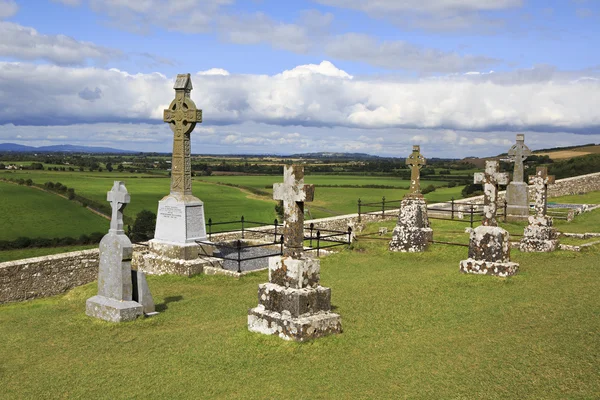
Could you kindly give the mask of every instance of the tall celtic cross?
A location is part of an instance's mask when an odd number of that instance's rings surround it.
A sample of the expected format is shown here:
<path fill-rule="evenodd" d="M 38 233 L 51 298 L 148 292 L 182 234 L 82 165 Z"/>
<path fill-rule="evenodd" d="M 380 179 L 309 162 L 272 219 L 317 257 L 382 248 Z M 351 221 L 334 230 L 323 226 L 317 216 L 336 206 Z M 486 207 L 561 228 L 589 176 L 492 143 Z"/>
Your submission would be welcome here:
<path fill-rule="evenodd" d="M 111 191 L 107 192 L 107 201 L 111 202 L 112 213 L 109 233 L 110 232 L 119 233 L 123 233 L 123 210 L 130 201 L 130 197 L 123 181 L 114 181 Z"/>
<path fill-rule="evenodd" d="M 170 194 L 177 194 L 192 195 L 191 164 L 191 157 L 190 134 L 198 123 L 202 123 L 202 110 L 196 108 L 195 103 L 191 100 L 190 95 L 192 88 L 192 84 L 190 74 L 178 74 L 176 80 L 174 87 L 176 94 L 168 109 L 164 109 L 163 121 L 168 123 L 174 134 L 171 170 L 171 181 Z"/>
<path fill-rule="evenodd" d="M 509 181 L 509 177 L 508 173 L 503 173 L 499 172 L 499 161 L 486 161 L 485 173 L 474 173 L 474 184 L 483 184 L 484 194 L 484 201 L 482 225 L 487 226 L 497 226 L 496 215 L 497 209 L 498 189 L 498 185 L 506 185 Z"/>
<path fill-rule="evenodd" d="M 282 200 L 284 208 L 284 246 L 283 255 L 295 258 L 300 258 L 303 252 L 304 230 L 304 202 L 313 202 L 314 196 L 314 185 L 304 185 L 304 167 L 296 165 L 288 166 L 284 167 L 284 182 L 274 184 L 273 189 L 273 198 L 276 200 Z"/>
<path fill-rule="evenodd" d="M 410 166 L 411 172 L 411 183 L 410 187 L 409 194 L 420 194 L 420 169 L 426 164 L 426 160 L 420 153 L 420 146 L 414 144 L 412 154 L 406 159 L 406 164 Z"/>
<path fill-rule="evenodd" d="M 534 185 L 535 195 L 535 203 L 534 205 L 537 217 L 542 217 L 546 214 L 547 210 L 547 190 L 548 184 L 553 184 L 555 181 L 555 177 L 547 174 L 547 167 L 537 167 L 535 176 L 529 176 L 529 184 Z"/>
<path fill-rule="evenodd" d="M 531 151 L 524 143 L 525 134 L 517 134 L 517 143 L 511 147 L 508 153 L 509 158 L 514 162 L 513 182 L 524 182 L 524 167 L 523 163 L 526 158 L 531 155 Z"/>

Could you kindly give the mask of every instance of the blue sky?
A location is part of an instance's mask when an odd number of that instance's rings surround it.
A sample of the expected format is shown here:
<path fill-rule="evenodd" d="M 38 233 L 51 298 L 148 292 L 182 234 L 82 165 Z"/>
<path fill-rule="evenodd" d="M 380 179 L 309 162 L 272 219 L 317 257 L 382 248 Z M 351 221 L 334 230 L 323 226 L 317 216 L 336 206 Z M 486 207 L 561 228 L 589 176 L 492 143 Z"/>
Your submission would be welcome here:
<path fill-rule="evenodd" d="M 600 142 L 600 53 L 596 51 L 600 36 L 600 2 L 589 0 L 536 1 L 518 0 L 318 0 L 307 1 L 225 0 L 0 0 L 0 142 L 12 142 L 36 146 L 65 143 L 105 146 L 142 151 L 169 151 L 172 133 L 160 118 L 173 96 L 172 84 L 176 73 L 192 73 L 194 88 L 191 96 L 204 113 L 204 121 L 193 134 L 192 149 L 194 153 L 289 153 L 324 151 L 355 151 L 403 157 L 417 143 L 427 157 L 487 156 L 506 151 L 518 133 L 526 133 L 526 142 L 532 149 Z"/>

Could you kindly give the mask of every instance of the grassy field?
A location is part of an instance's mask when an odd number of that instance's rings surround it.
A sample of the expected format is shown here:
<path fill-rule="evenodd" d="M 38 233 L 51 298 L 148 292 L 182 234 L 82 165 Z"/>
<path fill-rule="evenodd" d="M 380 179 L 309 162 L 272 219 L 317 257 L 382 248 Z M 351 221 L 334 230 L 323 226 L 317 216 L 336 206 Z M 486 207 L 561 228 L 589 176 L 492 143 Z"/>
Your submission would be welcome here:
<path fill-rule="evenodd" d="M 31 248 L 12 250 L 0 251 L 0 262 L 3 262 L 50 255 L 76 251 L 89 249 L 98 248 L 98 244 L 94 245 L 68 246 L 61 247 L 41 248 Z"/>
<path fill-rule="evenodd" d="M 237 279 L 211 276 L 189 278 L 166 276 L 148 278 L 160 315 L 125 324 L 111 324 L 85 316 L 85 300 L 97 292 L 93 283 L 51 298 L 0 306 L 0 382 L 4 398 L 244 398 L 294 398 L 541 399 L 588 399 L 600 397 L 600 305 L 598 301 L 600 245 L 580 253 L 559 251 L 549 254 L 527 254 L 512 250 L 512 259 L 521 264 L 519 275 L 507 279 L 459 274 L 458 261 L 467 257 L 467 248 L 435 244 L 423 254 L 388 253 L 386 241 L 359 239 L 352 248 L 322 259 L 321 284 L 332 288 L 332 303 L 342 318 L 344 333 L 301 344 L 248 332 L 246 326 L 247 309 L 256 306 L 257 285 L 268 280 L 266 270 Z M 431 222 L 437 239 L 466 238 L 464 224 L 435 220 Z M 598 223 L 599 211 L 577 217 L 571 228 L 593 217 Z M 379 225 L 373 224 L 368 231 L 375 232 Z"/>
<path fill-rule="evenodd" d="M 0 182 L 0 198 L 2 202 L 0 209 L 0 219 L 2 227 L 0 231 L 0 240 L 13 240 L 21 236 L 50 238 L 71 236 L 76 238 L 83 234 L 89 234 L 95 232 L 104 232 L 108 230 L 109 221 L 87 210 L 83 207 L 58 196 L 29 187 L 4 182 Z"/>

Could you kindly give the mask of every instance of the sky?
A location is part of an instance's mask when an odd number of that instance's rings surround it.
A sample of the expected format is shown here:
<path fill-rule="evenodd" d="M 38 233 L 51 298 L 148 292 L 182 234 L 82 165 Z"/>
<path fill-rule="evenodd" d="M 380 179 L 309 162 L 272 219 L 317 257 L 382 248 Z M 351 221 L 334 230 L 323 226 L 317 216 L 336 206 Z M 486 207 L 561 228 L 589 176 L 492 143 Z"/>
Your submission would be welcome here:
<path fill-rule="evenodd" d="M 171 152 L 172 132 L 162 120 L 162 112 L 174 97 L 173 83 L 178 73 L 191 73 L 193 87 L 191 97 L 203 113 L 203 120 L 192 133 L 193 154 L 287 154 L 317 152 L 359 152 L 382 156 L 405 157 L 417 143 L 425 157 L 487 157 L 508 151 L 518 133 L 525 133 L 525 143 L 532 149 L 600 142 L 600 1 L 594 0 L 191 0 L 0 0 L 0 141 L 33 146 L 64 144 L 102 146 L 138 151 Z"/>

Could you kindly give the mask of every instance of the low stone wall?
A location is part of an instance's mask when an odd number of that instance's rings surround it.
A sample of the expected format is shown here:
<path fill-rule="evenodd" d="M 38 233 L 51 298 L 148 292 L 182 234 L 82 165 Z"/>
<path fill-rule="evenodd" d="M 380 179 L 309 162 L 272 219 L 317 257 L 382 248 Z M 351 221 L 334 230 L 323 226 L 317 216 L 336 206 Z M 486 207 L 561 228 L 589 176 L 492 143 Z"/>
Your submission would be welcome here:
<path fill-rule="evenodd" d="M 0 263 L 0 304 L 9 302 L 22 301 L 35 298 L 46 297 L 62 293 L 73 288 L 93 281 L 97 279 L 99 263 L 99 249 L 87 250 Z"/>
<path fill-rule="evenodd" d="M 549 185 L 548 192 L 549 197 L 557 197 L 561 196 L 583 194 L 594 191 L 600 191 L 600 173 L 593 173 L 574 177 L 557 180 L 554 185 Z M 533 187 L 529 187 L 530 195 Z"/>

